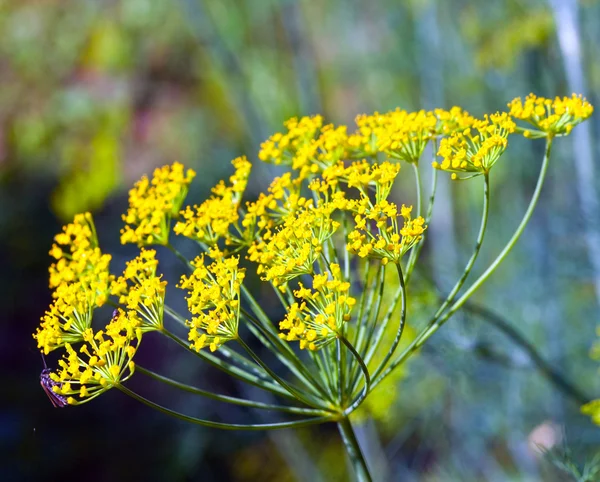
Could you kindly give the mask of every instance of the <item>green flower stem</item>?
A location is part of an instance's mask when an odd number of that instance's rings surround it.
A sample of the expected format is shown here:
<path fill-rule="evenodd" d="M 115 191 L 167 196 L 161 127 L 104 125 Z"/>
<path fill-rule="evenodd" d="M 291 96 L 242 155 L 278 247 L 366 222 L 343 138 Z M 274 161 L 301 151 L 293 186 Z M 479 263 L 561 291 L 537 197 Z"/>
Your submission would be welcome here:
<path fill-rule="evenodd" d="M 217 422 L 188 416 L 164 407 L 149 400 L 124 386 L 119 384 L 115 386 L 124 393 L 146 405 L 167 415 L 174 417 L 183 421 L 213 428 L 217 428 L 227 430 L 247 430 L 251 431 L 268 430 L 273 430 L 287 428 L 298 428 L 327 422 L 332 420 L 332 416 L 327 416 L 317 417 L 294 421 L 277 423 L 259 424 L 233 424 L 221 422 Z"/>
<path fill-rule="evenodd" d="M 195 269 L 194 267 L 189 260 L 178 251 L 172 244 L 168 243 L 165 246 L 189 269 L 193 272 Z"/>
<path fill-rule="evenodd" d="M 267 374 L 253 363 L 251 360 L 225 346 L 221 346 L 219 349 L 219 353 L 226 358 L 255 374 L 268 380 Z M 169 306 L 165 305 L 165 311 L 174 319 L 179 322 L 182 326 L 186 326 L 186 320 Z"/>
<path fill-rule="evenodd" d="M 250 321 L 256 321 L 256 326 L 262 326 L 264 334 L 269 334 L 270 341 L 279 348 L 282 353 L 287 353 L 286 359 L 291 361 L 295 364 L 297 369 L 301 371 L 305 377 L 314 381 L 316 386 L 320 386 L 312 375 L 310 371 L 298 358 L 296 354 L 286 341 L 280 338 L 274 328 L 273 324 L 249 291 L 242 284 L 242 291 L 247 300 L 250 304 L 253 312 L 257 318 L 247 315 Z"/>
<path fill-rule="evenodd" d="M 273 324 L 269 318 L 253 296 L 243 283 L 241 287 L 241 292 L 248 302 L 252 311 L 265 329 L 269 331 L 277 336 L 277 333 Z"/>
<path fill-rule="evenodd" d="M 321 399 L 302 392 L 287 382 L 282 379 L 269 368 L 240 337 L 236 340 L 246 351 L 255 362 L 260 366 L 285 390 L 295 398 L 309 406 L 322 409 L 327 409 L 327 402 Z"/>
<path fill-rule="evenodd" d="M 485 173 L 484 178 L 483 203 L 483 212 L 480 227 L 473 252 L 465 267 L 461 276 L 427 325 L 432 326 L 440 317 L 449 305 L 454 302 L 456 296 L 464 284 L 472 269 L 482 246 L 487 226 L 489 215 L 490 190 L 489 175 Z"/>
<path fill-rule="evenodd" d="M 342 406 L 345 396 L 343 384 L 344 384 L 344 377 L 343 372 L 345 368 L 344 364 L 342 361 L 342 353 L 341 346 L 339 338 L 335 340 L 336 371 L 337 373 L 336 380 L 337 378 L 337 398 L 339 406 Z"/>
<path fill-rule="evenodd" d="M 414 256 L 411 251 L 411 258 L 409 258 L 409 262 L 406 269 L 405 280 L 405 284 L 408 285 L 415 265 L 419 257 L 425 241 L 428 234 L 424 233 L 421 239 L 413 249 Z M 432 217 L 437 187 L 437 183 L 438 173 L 436 168 L 432 168 L 432 181 L 428 206 L 425 218 L 425 225 L 429 225 Z M 437 143 L 434 139 L 434 161 L 436 158 Z M 410 262 L 412 258 L 412 265 Z"/>
<path fill-rule="evenodd" d="M 365 296 L 361 296 L 361 304 L 357 320 L 358 326 L 358 335 L 354 345 L 359 353 L 363 353 L 368 345 L 366 339 L 375 327 L 370 324 L 373 313 L 372 307 L 375 294 L 379 292 L 378 302 L 382 302 L 383 284 L 385 274 L 383 266 L 380 263 L 372 285 L 369 289 L 368 281 L 368 277 L 365 281 L 365 286 L 363 290 L 363 295 L 368 292 L 368 301 Z M 353 391 L 360 378 L 360 368 L 357 364 L 353 364 L 349 379 L 351 381 L 349 390 Z M 364 320 L 366 311 L 368 314 Z M 375 318 L 374 325 L 378 319 Z M 370 329 L 369 334 L 366 331 Z"/>
<path fill-rule="evenodd" d="M 340 335 L 338 338 L 346 347 L 357 361 L 365 379 L 365 385 L 362 392 L 358 396 L 357 398 L 346 411 L 349 415 L 355 408 L 357 408 L 360 404 L 366 397 L 370 389 L 371 379 L 368 369 L 364 361 L 360 355 L 349 341 L 344 337 Z"/>
<path fill-rule="evenodd" d="M 384 317 L 379 324 L 378 332 L 375 338 L 375 342 L 368 347 L 367 354 L 365 358 L 365 363 L 369 365 L 379 346 L 383 339 L 385 331 L 394 313 L 400 304 L 402 299 L 402 289 L 403 288 L 399 287 L 394 296 L 392 303 L 388 309 Z"/>
<path fill-rule="evenodd" d="M 248 322 L 246 325 L 251 332 L 263 345 L 274 353 L 281 363 L 285 365 L 303 384 L 317 396 L 322 396 L 329 398 L 328 392 L 324 389 L 322 385 L 305 366 L 295 353 L 290 354 L 286 351 L 281 349 L 280 345 L 275 343 L 273 339 L 274 335 L 264 329 L 258 320 L 242 308 L 242 313 Z"/>
<path fill-rule="evenodd" d="M 217 357 L 211 353 L 204 351 L 200 351 L 192 350 L 186 342 L 167 330 L 162 330 L 161 333 L 166 336 L 185 349 L 215 367 L 233 377 L 257 387 L 271 392 L 283 397 L 295 400 L 295 397 L 291 396 L 288 392 L 277 385 L 260 377 L 250 373 Z"/>
<path fill-rule="evenodd" d="M 329 394 L 328 398 L 331 400 L 335 400 L 335 388 L 332 377 L 328 370 L 325 368 L 322 357 L 323 357 L 323 350 L 319 350 L 316 352 L 308 350 L 310 357 L 315 364 L 322 379 L 324 384 L 325 384 Z"/>
<path fill-rule="evenodd" d="M 543 186 L 548 166 L 551 151 L 552 141 L 552 137 L 547 137 L 545 152 L 535 189 L 527 209 L 523 217 L 521 222 L 513 235 L 499 255 L 489 267 L 451 307 L 443 316 L 430 326 L 415 339 L 406 349 L 373 383 L 373 388 L 392 370 L 400 364 L 421 346 L 436 332 L 443 323 L 453 315 L 484 282 L 504 259 L 514 246 L 520 237 L 529 221 L 536 206 Z"/>
<path fill-rule="evenodd" d="M 363 334 L 364 328 L 364 324 L 360 322 L 363 317 L 365 309 L 365 305 L 367 294 L 372 291 L 368 289 L 369 285 L 370 262 L 370 258 L 366 258 L 365 261 L 364 275 L 362 279 L 364 280 L 363 285 L 361 288 L 361 294 L 358 306 L 358 317 L 357 315 L 358 325 L 355 333 L 354 342 L 357 347 Z"/>
<path fill-rule="evenodd" d="M 396 263 L 397 268 L 401 293 L 401 311 L 400 320 L 397 332 L 393 342 L 389 350 L 373 374 L 373 378 L 376 378 L 385 368 L 387 364 L 395 352 L 401 340 L 406 321 L 407 309 L 406 288 L 402 270 L 400 263 Z"/>
<path fill-rule="evenodd" d="M 362 452 L 350 421 L 347 416 L 346 416 L 338 420 L 337 424 L 344 443 L 344 446 L 354 469 L 358 482 L 371 482 L 372 480 L 366 461 Z"/>
<path fill-rule="evenodd" d="M 415 181 L 417 197 L 417 210 L 416 217 L 421 216 L 422 210 L 422 189 L 419 168 L 417 163 L 411 163 L 415 177 Z M 407 263 L 405 273 L 412 273 L 417 260 L 418 253 L 417 249 L 412 249 Z"/>
<path fill-rule="evenodd" d="M 142 374 L 160 382 L 184 391 L 218 401 L 247 407 L 267 410 L 278 411 L 295 414 L 305 415 L 324 416 L 329 414 L 324 411 L 298 407 L 263 403 L 236 397 L 218 394 L 182 383 L 157 373 L 136 364 L 135 370 Z"/>

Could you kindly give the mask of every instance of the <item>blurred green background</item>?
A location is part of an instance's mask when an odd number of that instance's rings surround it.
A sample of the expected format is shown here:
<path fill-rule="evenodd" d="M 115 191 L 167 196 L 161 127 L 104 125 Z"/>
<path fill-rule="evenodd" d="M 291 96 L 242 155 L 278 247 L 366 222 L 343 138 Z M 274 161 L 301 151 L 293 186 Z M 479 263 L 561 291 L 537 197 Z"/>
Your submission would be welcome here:
<path fill-rule="evenodd" d="M 351 124 L 359 112 L 461 106 L 476 116 L 503 109 L 514 96 L 583 94 L 598 107 L 600 82 L 600 2 L 593 0 L 408 0 L 19 0 L 0 0 L 0 360 L 3 375 L 0 402 L 0 469 L 2 480 L 337 481 L 349 480 L 337 430 L 327 425 L 298 432 L 230 433 L 189 426 L 168 419 L 113 391 L 84 406 L 56 411 L 46 399 L 37 381 L 43 364 L 30 337 L 50 300 L 46 274 L 52 237 L 77 211 L 93 211 L 104 251 L 113 253 L 117 270 L 136 249 L 119 246 L 120 214 L 126 210 L 127 190 L 141 175 L 176 159 L 199 172 L 188 201 L 201 201 L 217 180 L 231 173 L 229 161 L 243 153 L 256 162 L 258 146 L 290 116 L 321 113 L 331 122 Z M 360 417 L 359 436 L 379 480 L 426 481 L 497 481 L 578 480 L 564 468 L 581 467 L 600 451 L 600 429 L 579 413 L 579 404 L 547 380 L 523 349 L 487 320 L 463 313 L 446 326 L 407 368 L 376 394 Z M 600 128 L 596 115 L 568 138 L 557 140 L 549 176 L 538 210 L 514 252 L 475 298 L 527 338 L 548 363 L 590 397 L 600 398 L 598 364 L 588 357 L 598 320 L 600 288 L 600 216 L 595 168 Z M 420 270 L 444 293 L 449 290 L 470 253 L 479 220 L 479 183 L 452 183 L 442 176 L 438 202 Z M 492 260 L 519 222 L 535 183 L 544 145 L 515 137 L 493 176 L 491 226 L 478 267 Z M 260 396 L 206 368 L 159 340 L 148 336 L 140 354 L 150 365 L 204 387 L 244 396 Z M 259 415 L 183 396 L 152 386 L 155 398 L 194 415 L 240 422 Z M 264 188 L 277 170 L 264 165 L 253 169 L 251 195 Z M 420 293 L 413 312 L 431 313 L 433 293 Z M 175 280 L 180 267 L 164 252 L 166 278 Z M 536 445 L 555 446 L 555 464 L 540 454 Z M 410 184 L 395 193 L 400 202 L 412 202 Z"/>

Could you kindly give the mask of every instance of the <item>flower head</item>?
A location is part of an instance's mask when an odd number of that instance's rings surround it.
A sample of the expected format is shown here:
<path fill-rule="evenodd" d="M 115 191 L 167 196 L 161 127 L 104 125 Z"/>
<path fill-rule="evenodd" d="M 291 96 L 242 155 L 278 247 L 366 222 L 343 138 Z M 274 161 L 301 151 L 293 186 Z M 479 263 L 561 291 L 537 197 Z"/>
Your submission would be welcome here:
<path fill-rule="evenodd" d="M 306 288 L 300 282 L 298 290 L 294 291 L 294 296 L 302 301 L 293 303 L 288 309 L 284 320 L 280 322 L 279 327 L 282 332 L 279 336 L 288 341 L 299 340 L 301 349 L 315 350 L 324 346 L 334 340 L 342 332 L 343 324 L 351 320 L 351 312 L 356 300 L 349 295 L 350 283 L 343 278 L 339 265 L 331 264 L 329 273 L 317 274 L 312 277 L 313 284 L 312 289 Z"/>
<path fill-rule="evenodd" d="M 257 271 L 262 280 L 271 282 L 277 287 L 284 291 L 287 282 L 300 275 L 313 273 L 314 263 L 323 254 L 323 245 L 333 234 L 339 226 L 338 222 L 333 220 L 331 215 L 336 206 L 327 203 L 315 207 L 312 201 L 307 201 L 300 210 L 285 217 L 282 224 L 272 232 L 268 231 L 248 249 L 248 258 L 259 265 Z"/>
<path fill-rule="evenodd" d="M 517 119 L 525 121 L 531 124 L 537 129 L 547 134 L 556 135 L 568 135 L 571 131 L 573 127 L 590 117 L 593 112 L 593 106 L 585 99 L 580 95 L 572 94 L 572 97 L 555 97 L 554 100 L 529 94 L 523 103 L 522 98 L 516 98 L 508 104 L 510 111 L 510 115 Z M 534 136 L 533 132 L 525 130 L 525 135 L 528 137 Z"/>
<path fill-rule="evenodd" d="M 443 159 L 440 164 L 436 161 L 432 163 L 434 168 L 452 172 L 452 178 L 457 179 L 456 173 L 468 173 L 483 174 L 488 172 L 504 152 L 508 144 L 508 136 L 513 133 L 516 127 L 514 123 L 506 113 L 498 113 L 490 116 L 486 115 L 484 120 L 474 122 L 473 127 L 456 132 L 450 136 L 442 139 L 438 153 Z"/>
<path fill-rule="evenodd" d="M 73 222 L 63 227 L 62 232 L 55 237 L 55 243 L 49 253 L 57 260 L 49 268 L 49 284 L 53 291 L 52 296 L 54 300 L 42 318 L 39 326 L 33 336 L 38 346 L 45 354 L 68 343 L 73 343 L 81 341 L 85 330 L 91 326 L 94 309 L 103 306 L 107 299 L 113 278 L 109 271 L 110 255 L 102 253 L 99 247 L 93 220 L 90 213 L 76 215 Z"/>
<path fill-rule="evenodd" d="M 62 232 L 55 236 L 55 241 L 49 254 L 56 260 L 49 268 L 49 286 L 53 289 L 73 283 L 82 283 L 88 286 L 93 285 L 97 293 L 96 302 L 98 307 L 104 303 L 111 279 L 109 271 L 109 266 L 111 255 L 102 253 L 99 246 L 93 219 L 91 213 L 77 214 L 73 222 L 63 227 Z"/>
<path fill-rule="evenodd" d="M 98 396 L 104 392 L 128 379 L 134 373 L 134 364 L 132 360 L 141 340 L 142 335 L 137 320 L 130 318 L 123 310 L 118 310 L 115 316 L 105 329 L 95 333 L 91 328 L 86 329 L 83 335 L 84 344 L 77 350 L 69 343 L 65 345 L 66 352 L 58 363 L 60 369 L 50 374 L 50 379 L 54 382 L 53 391 L 66 399 L 70 405 L 84 403 Z"/>
<path fill-rule="evenodd" d="M 434 135 L 437 123 L 437 118 L 433 113 L 424 111 L 412 112 L 398 109 L 384 114 L 375 113 L 371 115 L 360 115 L 355 119 L 359 130 L 348 139 L 349 146 L 357 151 L 357 155 L 372 155 L 378 152 L 382 152 L 395 159 L 401 159 L 407 162 L 417 163 L 423 152 L 428 142 Z"/>
<path fill-rule="evenodd" d="M 175 163 L 170 166 L 165 166 L 155 169 L 151 182 L 145 175 L 134 187 L 129 193 L 129 209 L 122 219 L 126 224 L 121 233 L 121 244 L 135 243 L 140 246 L 152 244 L 167 245 L 169 236 L 171 218 L 177 215 L 188 192 L 188 186 L 196 173 L 190 169 L 186 171 L 181 163 Z"/>
<path fill-rule="evenodd" d="M 221 238 L 230 243 L 233 238 L 230 227 L 238 221 L 239 217 L 238 211 L 249 177 L 251 165 L 245 157 L 240 157 L 232 161 L 236 171 L 229 179 L 229 186 L 222 181 L 212 189 L 213 196 L 200 205 L 191 207 L 187 206 L 185 210 L 181 212 L 182 221 L 178 222 L 173 229 L 175 233 L 198 241 L 212 247 L 214 247 Z"/>
<path fill-rule="evenodd" d="M 350 208 L 354 212 L 355 229 L 348 234 L 347 250 L 351 253 L 363 258 L 367 257 L 381 259 L 383 264 L 390 262 L 399 263 L 403 255 L 413 247 L 421 239 L 426 227 L 424 218 L 418 217 L 413 219 L 411 215 L 412 207 L 402 206 L 399 213 L 396 205 L 386 200 L 382 200 L 374 204 L 364 195 L 361 200 L 354 203 Z M 403 221 L 402 226 L 398 221 L 400 217 Z"/>
<path fill-rule="evenodd" d="M 191 347 L 198 351 L 207 346 L 214 351 L 226 341 L 237 338 L 239 321 L 240 305 L 240 289 L 245 276 L 245 270 L 238 268 L 239 257 L 219 258 L 206 268 L 203 256 L 199 256 L 192 263 L 195 269 L 193 273 L 188 276 L 182 276 L 179 287 L 188 291 L 187 302 L 189 311 L 193 316 L 187 323 L 190 329 L 188 338 L 191 342 Z"/>
<path fill-rule="evenodd" d="M 138 320 L 139 325 L 143 332 L 163 329 L 163 323 L 165 289 L 167 282 L 162 280 L 162 276 L 156 274 L 158 263 L 155 250 L 142 249 L 139 255 L 127 263 L 124 273 L 113 282 L 111 289 L 111 294 L 119 297 L 119 303 L 126 306 L 130 318 Z"/>

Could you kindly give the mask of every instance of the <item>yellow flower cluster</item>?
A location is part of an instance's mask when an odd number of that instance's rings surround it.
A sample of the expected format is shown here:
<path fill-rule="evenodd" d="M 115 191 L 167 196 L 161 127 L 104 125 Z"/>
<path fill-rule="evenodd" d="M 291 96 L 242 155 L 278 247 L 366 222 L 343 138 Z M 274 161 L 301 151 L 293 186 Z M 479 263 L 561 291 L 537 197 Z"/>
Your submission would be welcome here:
<path fill-rule="evenodd" d="M 279 327 L 282 332 L 279 336 L 288 341 L 299 340 L 301 349 L 315 350 L 324 346 L 334 340 L 342 332 L 343 324 L 351 320 L 351 311 L 357 300 L 349 295 L 350 283 L 343 278 L 339 265 L 331 264 L 329 273 L 314 275 L 312 279 L 312 290 L 299 283 L 299 289 L 294 292 L 295 297 L 302 301 L 293 303 L 288 309 L 284 320 L 280 322 Z"/>
<path fill-rule="evenodd" d="M 287 133 L 276 133 L 261 145 L 261 149 L 259 153 L 259 159 L 276 164 L 288 165 L 299 172 L 299 179 L 306 179 L 332 165 L 347 156 L 348 135 L 346 126 L 323 125 L 323 120 L 321 116 L 315 116 L 289 119 L 284 125 L 287 129 Z"/>
<path fill-rule="evenodd" d="M 165 291 L 167 282 L 162 280 L 162 275 L 156 275 L 158 263 L 155 250 L 142 249 L 139 255 L 127 263 L 124 273 L 114 281 L 111 287 L 111 294 L 119 297 L 119 303 L 126 306 L 128 318 L 137 320 L 143 332 L 158 330 L 163 328 L 164 303 Z"/>
<path fill-rule="evenodd" d="M 331 219 L 331 214 L 336 208 L 334 204 L 326 203 L 315 207 L 313 201 L 306 201 L 300 210 L 285 217 L 282 225 L 276 228 L 274 232 L 268 231 L 248 249 L 248 258 L 259 265 L 257 271 L 262 280 L 271 282 L 282 291 L 286 290 L 286 285 L 291 279 L 304 274 L 312 274 L 314 269 L 314 263 L 323 254 L 323 246 L 338 228 L 340 223 Z"/>
<path fill-rule="evenodd" d="M 288 130 L 286 133 L 277 133 L 261 144 L 261 148 L 258 156 L 260 160 L 278 165 L 282 164 L 287 165 L 292 165 L 294 161 L 294 157 L 299 150 L 311 143 L 323 125 L 323 118 L 319 115 L 311 117 L 306 116 L 299 119 L 295 117 L 290 119 L 284 123 L 284 127 Z"/>
<path fill-rule="evenodd" d="M 126 224 L 121 233 L 121 244 L 135 243 L 139 246 L 154 244 L 164 245 L 168 244 L 171 217 L 177 216 L 188 191 L 188 185 L 195 176 L 195 172 L 189 168 L 186 172 L 181 163 L 175 163 L 170 166 L 164 166 L 155 170 L 151 181 L 145 176 L 135 184 L 134 188 L 129 193 L 129 209 L 122 219 Z"/>
<path fill-rule="evenodd" d="M 110 282 L 109 265 L 111 258 L 110 254 L 103 254 L 99 248 L 97 236 L 91 213 L 77 214 L 73 222 L 63 227 L 62 232 L 55 237 L 55 241 L 49 254 L 57 260 L 49 267 L 49 287 L 54 289 L 61 285 L 67 284 L 79 281 L 94 285 L 99 293 L 106 293 Z M 98 304 L 102 305 L 102 298 Z"/>
<path fill-rule="evenodd" d="M 370 188 L 375 188 L 375 195 L 376 203 L 387 198 L 398 174 L 400 170 L 400 164 L 390 162 L 386 161 L 379 164 L 375 163 L 371 164 L 365 160 L 358 162 L 354 162 L 347 167 L 342 169 L 342 165 L 335 173 L 331 170 L 327 171 L 323 174 L 323 178 L 330 182 L 334 178 L 338 179 L 342 182 L 346 183 L 349 188 L 356 188 L 360 191 L 362 195 L 368 197 Z"/>
<path fill-rule="evenodd" d="M 443 159 L 440 164 L 435 160 L 432 164 L 434 168 L 452 172 L 452 178 L 457 179 L 456 173 L 472 173 L 476 175 L 488 173 L 507 147 L 509 135 L 515 131 L 516 126 L 507 113 L 498 113 L 490 116 L 485 115 L 485 120 L 476 121 L 471 128 L 464 129 L 442 139 L 438 154 Z"/>
<path fill-rule="evenodd" d="M 191 320 L 187 322 L 190 328 L 188 337 L 192 348 L 198 351 L 207 346 L 213 351 L 227 341 L 237 338 L 240 312 L 240 289 L 245 276 L 245 270 L 238 268 L 239 257 L 231 257 L 224 259 L 218 259 L 206 267 L 204 261 L 204 256 L 200 255 L 192 263 L 195 269 L 191 275 L 182 277 L 179 287 L 188 291 L 187 302 L 189 311 L 193 316 Z"/>
<path fill-rule="evenodd" d="M 434 113 L 438 121 L 435 131 L 437 135 L 449 135 L 457 131 L 472 127 L 477 121 L 477 119 L 456 105 L 449 110 L 441 109 L 435 109 Z"/>
<path fill-rule="evenodd" d="M 348 144 L 357 151 L 358 155 L 372 156 L 377 152 L 382 152 L 395 159 L 401 159 L 407 162 L 417 163 L 421 156 L 429 140 L 435 136 L 438 120 L 434 113 L 424 111 L 412 112 L 399 109 L 382 114 L 376 112 L 372 115 L 360 115 L 355 119 L 359 130 L 348 138 Z"/>
<path fill-rule="evenodd" d="M 180 214 L 183 219 L 175 225 L 174 232 L 212 247 L 217 245 L 219 239 L 225 239 L 226 243 L 232 242 L 232 234 L 229 228 L 238 221 L 239 217 L 238 209 L 250 175 L 251 165 L 245 157 L 240 157 L 232 161 L 236 173 L 229 178 L 229 186 L 222 181 L 212 189 L 213 196 L 200 205 L 188 206 Z"/>
<path fill-rule="evenodd" d="M 91 326 L 92 317 L 94 309 L 103 305 L 106 301 L 112 277 L 109 271 L 110 255 L 102 253 L 99 247 L 96 232 L 91 214 L 86 213 L 75 216 L 73 223 L 64 226 L 62 232 L 55 237 L 55 243 L 49 253 L 57 260 L 49 268 L 49 283 L 54 301 L 44 315 L 39 326 L 33 336 L 41 350 L 47 354 L 51 351 L 66 344 L 81 341 L 84 331 Z"/>
<path fill-rule="evenodd" d="M 533 94 L 529 94 L 523 103 L 522 98 L 516 98 L 508 104 L 510 111 L 510 115 L 517 119 L 525 121 L 531 124 L 537 129 L 547 134 L 556 135 L 569 134 L 573 127 L 590 117 L 593 112 L 593 106 L 585 99 L 580 95 L 572 94 L 572 97 L 557 97 L 554 99 L 539 97 Z M 526 130 L 524 134 L 529 137 L 536 135 Z"/>
<path fill-rule="evenodd" d="M 122 310 L 118 310 L 115 316 L 105 329 L 95 333 L 91 328 L 86 329 L 83 334 L 84 344 L 76 351 L 69 343 L 65 345 L 66 352 L 58 362 L 60 369 L 50 374 L 50 379 L 56 383 L 51 389 L 57 394 L 66 398 L 67 403 L 73 405 L 87 402 L 104 392 L 128 379 L 134 373 L 134 363 L 132 359 L 140 342 L 142 334 L 137 320 L 129 317 Z"/>
<path fill-rule="evenodd" d="M 349 208 L 355 212 L 355 229 L 348 234 L 347 250 L 351 253 L 355 254 L 362 258 L 369 257 L 381 259 L 384 265 L 391 261 L 395 263 L 399 263 L 403 255 L 415 245 L 420 240 L 426 228 L 424 218 L 420 217 L 412 219 L 411 214 L 412 208 L 402 205 L 399 216 L 397 205 L 384 199 L 374 204 L 365 196 L 359 201 L 355 201 Z M 398 222 L 399 217 L 403 218 L 403 224 L 401 228 Z"/>

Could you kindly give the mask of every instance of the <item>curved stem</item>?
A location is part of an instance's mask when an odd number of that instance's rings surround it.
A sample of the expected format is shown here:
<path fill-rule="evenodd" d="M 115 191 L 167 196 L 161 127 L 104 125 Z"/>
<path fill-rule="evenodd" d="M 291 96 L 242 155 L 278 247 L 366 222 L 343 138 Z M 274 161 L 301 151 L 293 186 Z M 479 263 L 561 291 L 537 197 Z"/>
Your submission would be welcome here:
<path fill-rule="evenodd" d="M 186 342 L 167 330 L 163 330 L 160 332 L 184 348 L 191 353 L 231 376 L 252 385 L 271 392 L 286 398 L 295 399 L 295 397 L 291 396 L 288 392 L 277 385 L 260 377 L 252 374 L 213 355 L 204 351 L 198 351 L 192 350 Z"/>
<path fill-rule="evenodd" d="M 357 478 L 359 482 L 371 482 L 372 480 L 366 461 L 359 444 L 350 421 L 347 416 L 345 416 L 338 420 L 337 424 L 344 443 L 344 446 L 353 466 Z"/>
<path fill-rule="evenodd" d="M 421 182 L 418 164 L 412 162 L 413 169 L 415 176 L 415 180 L 417 196 L 417 217 L 421 216 L 422 210 L 422 193 Z M 405 270 L 408 279 L 411 275 L 417 260 L 420 250 L 416 249 L 416 246 L 413 250 L 412 248 Z M 418 243 L 422 244 L 424 238 Z"/>
<path fill-rule="evenodd" d="M 434 315 L 427 324 L 431 325 L 435 323 L 443 313 L 446 308 L 455 300 L 457 294 L 464 284 L 470 273 L 479 254 L 487 227 L 489 215 L 490 189 L 489 176 L 486 172 L 484 176 L 483 203 L 483 209 L 480 227 L 473 252 L 465 267 L 461 276 Z"/>
<path fill-rule="evenodd" d="M 220 354 L 256 375 L 256 376 L 268 379 L 267 374 L 257 366 L 250 360 L 225 346 L 221 346 L 219 349 Z M 165 312 L 174 319 L 187 328 L 189 328 L 186 324 L 186 320 L 174 310 L 165 304 Z"/>
<path fill-rule="evenodd" d="M 344 412 L 348 414 L 355 410 L 366 397 L 370 389 L 371 379 L 368 369 L 364 361 L 360 355 L 349 341 L 343 336 L 339 336 L 338 338 L 346 347 L 351 353 L 357 361 L 361 369 L 365 379 L 365 385 L 362 392 L 354 402 Z"/>
<path fill-rule="evenodd" d="M 401 312 L 399 325 L 396 336 L 388 352 L 373 374 L 373 378 L 375 378 L 382 372 L 393 355 L 399 344 L 402 336 L 406 320 L 407 310 L 406 288 L 400 263 L 396 263 L 397 267 L 401 293 Z"/>
<path fill-rule="evenodd" d="M 242 313 L 248 322 L 247 327 L 255 337 L 259 339 L 264 346 L 274 353 L 280 362 L 285 366 L 309 389 L 316 395 L 321 395 L 329 399 L 329 394 L 319 381 L 313 375 L 296 355 L 293 351 L 282 350 L 278 342 L 280 338 L 265 330 L 258 320 L 242 308 Z"/>
<path fill-rule="evenodd" d="M 184 265 L 193 272 L 195 268 L 194 267 L 189 260 L 178 251 L 170 242 L 165 245 Z"/>
<path fill-rule="evenodd" d="M 267 366 L 241 338 L 237 338 L 238 343 L 245 349 L 252 359 L 268 373 L 280 386 L 295 398 L 309 406 L 317 408 L 328 408 L 322 405 L 323 400 L 305 393 L 303 393 L 282 379 Z"/>
<path fill-rule="evenodd" d="M 218 401 L 253 408 L 285 412 L 295 414 L 311 415 L 322 416 L 327 414 L 327 412 L 307 408 L 269 404 L 245 399 L 226 395 L 218 394 L 189 385 L 172 379 L 154 372 L 139 365 L 136 365 L 135 370 L 153 379 L 184 391 Z"/>
<path fill-rule="evenodd" d="M 273 430 L 287 428 L 296 428 L 328 422 L 332 419 L 330 416 L 317 417 L 295 421 L 277 423 L 261 424 L 234 424 L 212 421 L 189 416 L 180 413 L 162 406 L 149 400 L 133 391 L 122 385 L 115 385 L 119 390 L 146 405 L 163 413 L 187 422 L 209 427 L 227 430 L 247 430 L 251 431 L 266 430 Z"/>
<path fill-rule="evenodd" d="M 387 374 L 400 364 L 429 339 L 447 319 L 451 317 L 483 283 L 491 274 L 506 256 L 519 239 L 529 221 L 536 206 L 543 186 L 548 166 L 550 156 L 552 141 L 552 137 L 548 137 L 546 141 L 545 155 L 543 159 L 535 189 L 527 209 L 522 220 L 517 229 L 502 251 L 490 266 L 452 306 L 442 317 L 422 332 L 390 366 L 375 379 L 373 383 L 373 388 L 384 379 Z"/>

